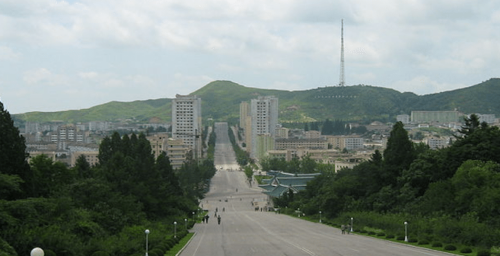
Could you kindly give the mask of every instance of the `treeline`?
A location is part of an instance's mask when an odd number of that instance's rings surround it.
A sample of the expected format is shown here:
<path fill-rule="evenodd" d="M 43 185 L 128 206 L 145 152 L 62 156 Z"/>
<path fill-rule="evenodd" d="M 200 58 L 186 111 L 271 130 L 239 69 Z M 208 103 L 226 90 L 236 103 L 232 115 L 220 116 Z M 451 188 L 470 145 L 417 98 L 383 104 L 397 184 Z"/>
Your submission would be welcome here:
<path fill-rule="evenodd" d="M 240 148 L 235 139 L 235 136 L 231 126 L 228 126 L 228 135 L 234 151 L 236 156 L 237 163 L 242 167 L 246 166 L 248 164 L 253 164 L 253 160 L 252 160 L 247 152 Z"/>
<path fill-rule="evenodd" d="M 183 218 L 189 220 L 189 227 L 193 224 L 195 215 L 198 211 L 198 199 L 202 198 L 204 188 L 215 172 L 212 158 L 199 163 L 191 159 L 177 172 L 173 170 L 168 157 L 164 153 L 155 159 L 149 142 L 144 134 L 120 135 L 116 132 L 110 137 L 106 137 L 100 144 L 97 166 L 90 166 L 83 156 L 78 158 L 75 167 L 71 168 L 44 155 L 34 156 L 28 164 L 24 138 L 19 133 L 8 113 L 0 101 L 0 183 L 0 255 L 26 255 L 35 247 L 42 247 L 47 255 L 135 255 L 143 252 L 144 244 L 144 229 L 150 229 L 150 248 L 156 247 L 165 249 L 174 241 L 167 239 L 173 235 L 172 223 L 176 220 L 184 224 Z"/>
<path fill-rule="evenodd" d="M 356 226 L 359 230 L 364 226 L 380 229 L 397 236 L 404 234 L 402 222 L 407 221 L 410 226 L 409 232 L 411 237 L 420 241 L 438 241 L 442 243 L 452 243 L 489 248 L 497 244 L 500 239 L 500 182 L 500 131 L 498 127 L 491 127 L 484 123 L 479 123 L 477 116 L 472 115 L 460 131 L 461 135 L 450 147 L 432 151 L 427 145 L 411 143 L 401 121 L 394 125 L 387 143 L 386 149 L 382 152 L 376 151 L 369 161 L 360 164 L 351 170 L 345 169 L 337 173 L 325 172 L 308 184 L 307 189 L 295 195 L 288 195 L 275 202 L 290 209 L 299 208 L 308 215 L 316 215 L 320 209 L 324 215 L 332 219 L 343 220 L 345 225 L 352 216 L 356 218 Z"/>
<path fill-rule="evenodd" d="M 310 156 L 306 155 L 301 158 L 295 157 L 291 160 L 287 161 L 283 158 L 266 157 L 260 160 L 260 164 L 264 172 L 275 170 L 291 173 L 312 173 L 321 172 L 323 173 L 334 172 L 335 166 L 330 164 L 318 163 L 314 160 L 310 158 Z"/>
<path fill-rule="evenodd" d="M 320 131 L 322 135 L 342 135 L 359 134 L 363 134 L 367 132 L 367 128 L 364 126 L 360 126 L 352 127 L 349 122 L 341 120 L 332 120 L 327 119 L 322 122 L 316 122 L 294 123 L 285 123 L 282 125 L 288 128 L 303 129 L 306 131 Z"/>

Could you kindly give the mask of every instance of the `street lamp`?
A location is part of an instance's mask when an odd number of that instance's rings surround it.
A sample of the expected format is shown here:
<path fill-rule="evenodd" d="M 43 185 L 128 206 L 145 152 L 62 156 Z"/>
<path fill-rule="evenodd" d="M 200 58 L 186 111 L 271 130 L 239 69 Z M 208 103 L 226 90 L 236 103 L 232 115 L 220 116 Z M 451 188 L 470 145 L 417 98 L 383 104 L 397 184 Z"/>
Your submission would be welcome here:
<path fill-rule="evenodd" d="M 322 215 L 321 217 L 322 212 L 320 211 L 319 210 L 320 217 L 319 222 L 322 223 Z"/>
<path fill-rule="evenodd" d="M 185 228 L 187 231 L 187 219 L 185 217 Z"/>
<path fill-rule="evenodd" d="M 151 232 L 147 229 L 145 230 L 146 240 L 146 251 L 145 256 L 148 256 L 148 234 Z"/>
<path fill-rule="evenodd" d="M 353 232 L 353 217 L 351 217 L 351 227 L 350 232 Z"/>
<path fill-rule="evenodd" d="M 407 228 L 408 222 L 405 221 L 404 223 L 405 227 L 405 240 L 403 241 L 408 242 Z"/>
<path fill-rule="evenodd" d="M 44 256 L 44 252 L 41 248 L 37 247 L 36 247 L 33 249 L 32 250 L 30 254 L 32 256 Z"/>
<path fill-rule="evenodd" d="M 176 228 L 177 222 L 174 221 L 174 238 L 176 238 Z"/>
<path fill-rule="evenodd" d="M 192 215 L 193 221 L 194 223 L 195 213 L 196 212 L 192 212 Z"/>

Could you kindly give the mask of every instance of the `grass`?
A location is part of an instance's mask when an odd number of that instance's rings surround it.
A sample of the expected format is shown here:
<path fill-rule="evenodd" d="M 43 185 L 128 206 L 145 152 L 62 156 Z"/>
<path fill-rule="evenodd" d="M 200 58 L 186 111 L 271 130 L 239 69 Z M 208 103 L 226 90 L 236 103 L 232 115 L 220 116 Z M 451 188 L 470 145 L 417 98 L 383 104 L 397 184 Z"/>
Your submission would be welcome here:
<path fill-rule="evenodd" d="M 164 255 L 166 256 L 174 256 L 178 254 L 190 240 L 193 237 L 194 233 L 189 233 L 183 238 L 173 247 Z"/>

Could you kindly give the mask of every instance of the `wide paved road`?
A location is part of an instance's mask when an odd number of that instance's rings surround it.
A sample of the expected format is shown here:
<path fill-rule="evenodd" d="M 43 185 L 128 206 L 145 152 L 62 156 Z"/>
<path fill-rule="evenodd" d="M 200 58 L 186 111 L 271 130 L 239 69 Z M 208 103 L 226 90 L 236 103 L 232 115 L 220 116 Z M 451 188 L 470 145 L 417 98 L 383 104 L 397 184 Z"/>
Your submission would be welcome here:
<path fill-rule="evenodd" d="M 216 126 L 217 138 L 216 156 L 222 159 L 216 159 L 216 163 L 223 166 L 223 170 L 218 170 L 212 181 L 211 189 L 207 196 L 202 202 L 203 208 L 209 210 L 209 222 L 195 225 L 192 230 L 197 233 L 181 254 L 183 256 L 261 255 L 284 256 L 321 255 L 348 256 L 385 256 L 389 255 L 398 256 L 425 256 L 434 255 L 439 256 L 448 254 L 414 247 L 358 235 L 342 235 L 339 229 L 271 212 L 254 211 L 253 201 L 265 205 L 265 197 L 258 188 L 249 187 L 243 172 L 236 171 L 234 159 L 230 161 L 230 143 L 221 143 L 227 134 L 227 124 L 219 122 Z M 221 224 L 219 225 L 214 215 L 216 208 L 221 216 Z"/>

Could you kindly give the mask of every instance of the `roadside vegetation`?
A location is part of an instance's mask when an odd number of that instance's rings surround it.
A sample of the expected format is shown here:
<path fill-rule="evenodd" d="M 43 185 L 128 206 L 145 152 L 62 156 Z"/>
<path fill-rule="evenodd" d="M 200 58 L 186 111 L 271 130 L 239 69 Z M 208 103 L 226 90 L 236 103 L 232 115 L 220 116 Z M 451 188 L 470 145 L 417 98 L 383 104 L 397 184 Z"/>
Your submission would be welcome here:
<path fill-rule="evenodd" d="M 163 153 L 156 160 L 151 152 L 151 146 L 144 134 L 133 134 L 120 136 L 117 132 L 103 140 L 99 149 L 99 164 L 91 167 L 84 157 L 78 158 L 75 167 L 71 168 L 44 155 L 35 156 L 28 162 L 24 138 L 19 133 L 8 113 L 0 101 L 0 195 L 0 255 L 25 255 L 35 247 L 41 247 L 47 256 L 60 255 L 76 256 L 137 255 L 145 254 L 145 229 L 150 230 L 149 239 L 150 256 L 162 255 L 186 235 L 198 217 L 198 200 L 202 198 L 210 180 L 216 172 L 212 157 L 198 162 L 192 159 L 188 161 L 177 171 L 172 169 L 168 157 Z M 214 146 L 215 138 L 210 135 L 209 148 Z M 178 223 L 175 230 L 174 222 Z"/>
<path fill-rule="evenodd" d="M 398 122 L 393 127 L 386 148 L 383 152 L 376 151 L 369 161 L 360 164 L 351 170 L 345 169 L 338 172 L 325 172 L 309 183 L 306 189 L 292 196 L 285 196 L 275 201 L 276 206 L 294 211 L 299 208 L 307 216 L 318 216 L 318 212 L 322 211 L 325 221 L 337 225 L 349 223 L 351 218 L 355 219 L 354 226 L 357 233 L 363 230 L 376 229 L 383 233 L 382 237 L 390 236 L 397 240 L 404 236 L 405 228 L 404 222 L 408 222 L 408 235 L 414 243 L 442 245 L 437 247 L 447 247 L 451 251 L 457 251 L 467 247 L 481 255 L 491 252 L 500 244 L 500 221 L 498 217 L 500 210 L 500 132 L 499 127 L 491 127 L 484 123 L 479 123 L 477 116 L 473 115 L 465 120 L 465 125 L 460 131 L 461 136 L 448 148 L 432 150 L 425 145 L 412 143 L 402 123 Z M 299 172 L 303 172 L 301 160 L 297 160 L 295 169 Z"/>

